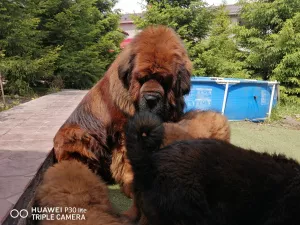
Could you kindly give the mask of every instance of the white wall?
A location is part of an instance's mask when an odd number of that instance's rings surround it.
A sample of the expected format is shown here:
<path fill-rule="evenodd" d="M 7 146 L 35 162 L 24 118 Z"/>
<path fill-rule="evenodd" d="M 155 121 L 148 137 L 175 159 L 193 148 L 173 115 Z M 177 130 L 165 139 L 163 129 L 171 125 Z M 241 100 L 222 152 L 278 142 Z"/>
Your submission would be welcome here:
<path fill-rule="evenodd" d="M 136 30 L 136 29 L 135 25 L 132 23 L 123 23 L 125 24 L 120 24 L 121 29 L 129 34 L 130 35 L 126 38 L 132 38 L 140 31 Z"/>

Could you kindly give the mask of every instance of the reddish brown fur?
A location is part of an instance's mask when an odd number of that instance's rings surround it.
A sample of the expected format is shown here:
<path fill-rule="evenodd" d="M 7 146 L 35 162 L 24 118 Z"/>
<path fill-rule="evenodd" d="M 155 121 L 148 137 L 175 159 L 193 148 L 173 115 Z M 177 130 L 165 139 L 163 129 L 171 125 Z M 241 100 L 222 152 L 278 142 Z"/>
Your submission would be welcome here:
<path fill-rule="evenodd" d="M 164 141 L 164 146 L 168 145 L 175 141 L 194 139 L 205 138 L 224 140 L 225 141 L 230 142 L 230 126 L 228 121 L 226 117 L 218 113 L 211 111 L 191 111 L 183 116 L 182 120 L 177 123 L 164 123 L 165 134 Z"/>
<path fill-rule="evenodd" d="M 99 177 L 89 170 L 87 166 L 75 160 L 71 160 L 67 161 L 63 161 L 48 169 L 45 173 L 41 185 L 38 187 L 35 198 L 35 207 L 62 207 L 62 210 L 66 207 L 74 207 L 77 209 L 82 208 L 88 210 L 84 214 L 86 220 L 53 220 L 55 221 L 47 220 L 43 220 L 41 225 L 73 225 L 77 224 L 84 225 L 115 225 L 128 224 L 126 220 L 117 215 L 114 211 L 109 200 L 107 187 Z M 62 214 L 66 214 L 63 210 Z"/>
<path fill-rule="evenodd" d="M 176 83 L 175 74 L 179 74 L 184 67 L 190 75 L 192 70 L 192 65 L 182 44 L 181 41 L 173 31 L 165 27 L 161 26 L 155 29 L 151 27 L 145 30 L 131 42 L 132 52 L 138 53 L 135 57 L 135 66 L 132 71 L 133 80 L 134 83 L 129 90 L 134 99 L 137 99 L 138 95 L 135 91 L 136 90 L 139 83 L 134 81 L 147 77 L 150 74 L 155 74 L 160 76 L 160 79 L 165 80 L 171 84 L 170 86 L 174 87 Z M 182 87 L 183 91 L 187 91 L 184 89 L 189 89 L 188 85 L 189 81 L 184 80 L 185 83 Z M 175 104 L 174 94 L 170 94 L 171 102 Z M 184 75 L 183 79 L 191 79 Z"/>
<path fill-rule="evenodd" d="M 123 143 L 123 127 L 127 120 L 128 116 L 133 115 L 137 109 L 137 102 L 143 97 L 144 93 L 151 92 L 160 93 L 164 99 L 168 104 L 167 112 L 164 119 L 166 121 L 178 121 L 183 113 L 184 100 L 183 95 L 188 93 L 190 88 L 190 78 L 192 66 L 185 49 L 180 39 L 173 30 L 162 26 L 156 27 L 149 27 L 136 36 L 133 40 L 120 54 L 110 67 L 104 76 L 88 93 L 57 133 L 54 139 L 54 151 L 58 161 L 75 158 L 83 162 L 88 164 L 90 168 L 97 172 L 106 182 L 112 181 L 112 177 L 119 183 L 127 196 L 131 197 L 131 189 L 132 175 L 128 161 L 123 157 L 126 152 Z"/>
<path fill-rule="evenodd" d="M 67 128 L 63 126 L 59 131 L 57 135 L 58 135 L 60 139 L 54 143 L 54 148 L 60 150 L 62 145 L 64 147 L 65 151 L 57 151 L 55 156 L 59 159 L 69 159 L 70 157 L 70 153 L 73 153 L 78 151 L 78 149 L 81 149 L 83 156 L 84 154 L 87 158 L 91 158 L 96 160 L 96 155 L 89 151 L 93 142 L 95 142 L 95 139 L 77 125 L 71 125 Z"/>

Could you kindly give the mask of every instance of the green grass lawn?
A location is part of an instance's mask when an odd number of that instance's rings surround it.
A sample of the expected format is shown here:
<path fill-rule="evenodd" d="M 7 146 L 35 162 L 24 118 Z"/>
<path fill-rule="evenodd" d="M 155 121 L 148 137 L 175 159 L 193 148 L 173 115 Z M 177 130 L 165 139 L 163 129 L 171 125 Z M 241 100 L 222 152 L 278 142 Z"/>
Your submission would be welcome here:
<path fill-rule="evenodd" d="M 284 127 L 279 124 L 275 124 L 243 122 L 231 122 L 232 138 L 232 143 L 239 146 L 246 148 L 250 148 L 256 151 L 262 152 L 277 153 L 285 153 L 288 157 L 292 157 L 300 161 L 300 130 Z"/>
<path fill-rule="evenodd" d="M 128 198 L 120 192 L 120 190 L 119 185 L 110 185 L 109 188 L 109 197 L 111 201 L 112 202 L 115 209 L 120 212 L 125 210 L 129 208 L 131 206 L 132 202 L 132 200 Z"/>
<path fill-rule="evenodd" d="M 262 152 L 267 152 L 271 153 L 275 152 L 280 153 L 285 153 L 288 157 L 292 157 L 300 161 L 300 130 L 289 128 L 283 127 L 278 124 L 259 123 L 245 122 L 231 122 L 232 138 L 232 143 L 239 146 L 246 148 L 250 148 L 257 151 Z M 123 195 L 120 191 L 118 185 L 112 185 L 114 186 L 109 186 L 110 198 L 114 205 L 119 211 L 123 211 L 129 208 L 132 201 Z"/>
<path fill-rule="evenodd" d="M 281 103 L 277 105 L 272 111 L 270 120 L 273 121 L 281 120 L 282 119 L 287 116 L 290 116 L 295 117 L 297 114 L 299 117 L 300 113 L 300 103 L 287 103 L 285 104 Z"/>

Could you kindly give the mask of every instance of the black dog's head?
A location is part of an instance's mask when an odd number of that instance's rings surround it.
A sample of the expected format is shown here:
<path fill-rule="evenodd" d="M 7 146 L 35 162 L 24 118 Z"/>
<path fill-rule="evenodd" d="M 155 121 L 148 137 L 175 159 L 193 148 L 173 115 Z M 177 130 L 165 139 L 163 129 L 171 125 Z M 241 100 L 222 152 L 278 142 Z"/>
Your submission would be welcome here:
<path fill-rule="evenodd" d="M 184 104 L 184 100 L 183 96 L 189 92 L 190 88 L 190 78 L 192 66 L 185 49 L 182 44 L 180 39 L 173 30 L 162 26 L 157 27 L 151 27 L 144 30 L 123 50 L 118 69 L 119 78 L 123 83 L 126 89 L 128 90 L 137 111 L 146 111 L 154 113 L 159 116 L 165 121 L 177 121 L 183 113 Z"/>

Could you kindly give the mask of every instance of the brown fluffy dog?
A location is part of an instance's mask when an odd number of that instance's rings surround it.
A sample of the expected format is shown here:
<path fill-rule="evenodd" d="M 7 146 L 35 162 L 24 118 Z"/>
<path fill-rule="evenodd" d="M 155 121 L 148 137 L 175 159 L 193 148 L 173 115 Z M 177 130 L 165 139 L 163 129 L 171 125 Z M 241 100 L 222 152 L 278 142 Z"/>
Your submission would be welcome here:
<path fill-rule="evenodd" d="M 182 118 L 178 123 L 164 123 L 164 128 L 165 132 L 164 135 L 163 146 L 168 145 L 175 141 L 184 140 L 196 139 L 203 138 L 209 138 L 222 140 L 230 142 L 230 126 L 227 118 L 219 113 L 211 111 L 204 111 L 194 110 L 196 111 L 191 111 L 185 114 Z"/>
<path fill-rule="evenodd" d="M 54 216 L 54 220 L 43 220 L 38 224 L 47 225 L 71 225 L 75 224 L 86 225 L 116 225 L 127 224 L 127 221 L 118 216 L 114 211 L 108 198 L 108 191 L 106 186 L 102 180 L 96 175 L 85 165 L 75 160 L 71 160 L 67 161 L 63 161 L 54 165 L 45 172 L 42 183 L 38 188 L 36 193 L 34 206 L 43 208 L 50 207 L 62 207 L 62 212 Z M 84 220 L 62 220 L 56 219 L 56 216 L 62 218 L 62 214 L 66 214 L 65 207 L 78 210 L 80 208 L 86 209 L 86 213 L 80 213 L 80 215 L 84 215 Z M 73 214 L 71 212 L 67 214 Z M 79 214 L 75 212 L 74 214 Z"/>
<path fill-rule="evenodd" d="M 177 121 L 183 115 L 184 100 L 183 96 L 190 91 L 190 78 L 192 66 L 185 49 L 180 39 L 173 30 L 163 26 L 147 28 L 138 34 L 124 49 L 110 67 L 104 76 L 89 92 L 57 133 L 54 139 L 54 152 L 58 161 L 75 158 L 89 165 L 92 170 L 96 172 L 107 182 L 114 180 L 121 184 L 127 196 L 131 196 L 130 191 L 131 174 L 127 173 L 128 167 L 128 162 L 124 157 L 125 153 L 123 127 L 127 120 L 128 116 L 132 115 L 137 111 L 149 111 L 156 114 L 165 121 Z"/>

